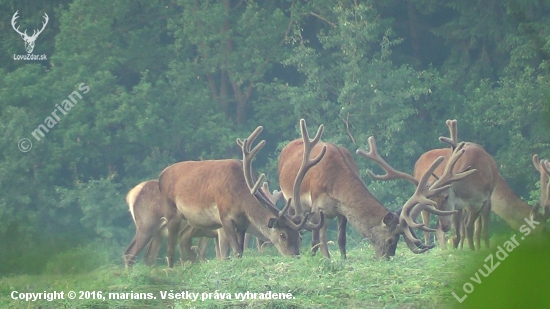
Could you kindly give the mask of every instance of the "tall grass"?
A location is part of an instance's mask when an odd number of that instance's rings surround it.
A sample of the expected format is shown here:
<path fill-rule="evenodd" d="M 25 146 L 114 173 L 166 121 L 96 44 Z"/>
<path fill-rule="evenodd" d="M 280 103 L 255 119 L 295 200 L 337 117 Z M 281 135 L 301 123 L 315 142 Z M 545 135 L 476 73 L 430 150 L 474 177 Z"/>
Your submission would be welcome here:
<path fill-rule="evenodd" d="M 340 258 L 335 245 L 331 245 L 333 259 L 305 254 L 299 259 L 280 257 L 273 248 L 267 248 L 261 253 L 251 250 L 246 251 L 243 258 L 181 265 L 173 269 L 166 269 L 162 260 L 153 268 L 149 268 L 138 262 L 129 273 L 123 269 L 121 258 L 112 254 L 123 249 L 104 248 L 89 246 L 62 253 L 51 260 L 42 275 L 14 275 L 0 279 L 0 306 L 15 308 L 134 308 L 224 308 L 231 307 L 254 308 L 336 308 L 341 307 L 364 308 L 444 308 L 457 301 L 450 294 L 452 282 L 472 259 L 473 255 L 466 251 L 450 250 L 444 253 L 438 249 L 419 255 L 412 254 L 402 243 L 398 248 L 398 255 L 387 261 L 375 260 L 373 247 L 362 242 L 348 252 L 348 257 L 345 261 Z M 64 291 L 65 299 L 51 301 L 40 300 L 33 302 L 11 299 L 11 291 L 39 293 L 43 292 Z M 67 299 L 68 291 L 87 291 L 101 291 L 105 299 Z M 165 293 L 200 293 L 197 301 L 181 299 L 162 299 L 161 291 Z M 117 295 L 129 298 L 136 297 L 140 293 L 151 293 L 157 299 L 109 299 L 109 293 L 125 293 Z M 260 299 L 260 294 L 269 292 L 291 295 L 291 299 L 275 300 Z M 242 300 L 235 299 L 236 293 L 245 293 L 250 292 L 248 299 Z M 217 299 L 222 295 L 231 299 Z"/>
<path fill-rule="evenodd" d="M 494 247 L 477 252 L 450 249 L 445 252 L 437 248 L 422 254 L 414 254 L 401 242 L 398 247 L 396 256 L 388 260 L 376 261 L 373 248 L 364 241 L 351 244 L 347 260 L 340 259 L 336 244 L 330 244 L 332 259 L 326 259 L 320 255 L 312 256 L 304 244 L 302 258 L 281 258 L 273 248 L 265 248 L 263 252 L 247 250 L 242 259 L 217 260 L 179 265 L 173 269 L 166 269 L 161 258 L 153 269 L 138 262 L 129 273 L 124 270 L 121 255 L 123 248 L 97 244 L 80 247 L 60 253 L 49 260 L 43 273 L 39 275 L 14 274 L 0 278 L 0 308 L 238 308 L 490 308 L 497 304 L 499 308 L 516 308 L 520 307 L 541 308 L 550 302 L 550 242 L 529 237 L 510 253 L 488 277 L 482 277 L 479 284 L 472 281 L 477 269 L 482 268 L 488 256 L 496 251 L 510 236 L 501 235 L 491 239 Z M 30 301 L 11 299 L 13 291 L 20 293 L 64 292 L 64 299 L 50 301 L 44 300 Z M 475 288 L 461 304 L 451 293 L 455 292 L 461 298 L 464 294 L 463 285 L 469 281 Z M 280 294 L 290 299 L 265 299 L 268 292 Z M 68 291 L 75 291 L 78 299 L 67 299 Z M 197 300 L 181 299 L 182 295 L 196 295 Z M 237 293 L 248 293 L 245 300 L 236 299 Z M 144 294 L 152 299 L 135 299 Z M 89 291 L 88 295 L 79 293 Z"/>

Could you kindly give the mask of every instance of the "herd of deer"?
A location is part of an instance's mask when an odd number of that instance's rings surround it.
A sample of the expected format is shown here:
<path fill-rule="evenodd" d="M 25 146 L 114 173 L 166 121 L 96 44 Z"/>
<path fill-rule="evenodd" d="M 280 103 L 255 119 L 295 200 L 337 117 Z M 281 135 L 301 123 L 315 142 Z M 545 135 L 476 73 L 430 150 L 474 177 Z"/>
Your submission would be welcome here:
<path fill-rule="evenodd" d="M 330 258 L 326 235 L 328 225 L 325 219 L 338 219 L 338 244 L 342 257 L 346 257 L 346 226 L 348 221 L 364 237 L 371 241 L 377 258 L 388 258 L 394 255 L 399 238 L 402 234 L 407 245 L 415 253 L 422 253 L 434 247 L 430 240 L 430 233 L 434 232 L 442 249 L 448 247 L 444 235 L 454 227 L 453 246 L 462 248 L 465 237 L 471 249 L 480 248 L 480 238 L 489 246 L 488 226 L 491 209 L 517 231 L 527 217 L 545 223 L 550 216 L 549 185 L 550 162 L 533 155 L 533 163 L 540 174 L 541 191 L 540 202 L 532 208 L 516 196 L 503 179 L 493 158 L 478 144 L 467 142 L 458 143 L 456 120 L 447 120 L 451 138 L 439 137 L 451 147 L 427 151 L 416 162 L 413 175 L 395 170 L 378 153 L 374 138 L 368 138 L 370 151 L 357 150 L 358 155 L 374 161 L 384 169 L 387 174 L 379 175 L 367 171 L 370 176 L 377 180 L 406 179 L 416 186 L 415 192 L 398 212 L 393 212 L 384 207 L 368 190 L 360 176 L 358 167 L 348 150 L 334 144 L 320 141 L 323 130 L 322 124 L 314 138 L 310 139 L 304 119 L 300 123 L 302 138 L 290 142 L 279 154 L 278 173 L 281 191 L 270 191 L 262 173 L 258 178 L 252 168 L 252 160 L 264 145 L 265 140 L 251 147 L 263 128 L 259 126 L 246 140 L 236 139 L 242 150 L 243 161 L 235 159 L 179 162 L 164 169 L 157 180 L 146 181 L 131 189 L 126 198 L 136 229 L 135 237 L 124 253 L 124 261 L 127 268 L 133 264 L 137 255 L 145 248 L 144 259 L 149 266 L 154 263 L 164 236 L 168 238 L 167 259 L 168 267 L 173 267 L 177 240 L 182 261 L 202 258 L 209 238 L 216 238 L 216 254 L 218 258 L 227 258 L 230 246 L 236 258 L 242 255 L 245 243 L 245 233 L 256 236 L 259 240 L 271 242 L 283 257 L 300 255 L 301 232 L 312 231 L 312 252 L 320 248 L 323 255 Z M 430 213 L 439 216 L 435 229 L 429 227 Z M 424 244 L 417 237 L 413 229 L 424 231 Z M 281 211 L 276 205 L 283 196 L 286 202 Z M 201 237 L 195 251 L 192 246 L 192 238 Z M 423 223 L 414 221 L 422 213 Z"/>

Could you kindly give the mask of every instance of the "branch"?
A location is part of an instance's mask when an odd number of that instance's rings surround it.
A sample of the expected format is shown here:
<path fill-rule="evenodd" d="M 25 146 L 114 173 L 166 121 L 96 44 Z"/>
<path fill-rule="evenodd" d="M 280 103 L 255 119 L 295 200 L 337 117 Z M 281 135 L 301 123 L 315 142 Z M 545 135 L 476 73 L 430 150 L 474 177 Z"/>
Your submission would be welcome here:
<path fill-rule="evenodd" d="M 294 23 L 293 16 L 292 10 L 291 10 L 290 11 L 290 18 L 289 23 L 286 30 L 284 35 L 279 44 L 279 46 L 282 46 L 286 40 L 286 39 L 288 36 L 292 27 L 293 21 Z M 295 0 L 293 0 L 291 5 L 290 8 L 290 10 L 294 6 L 295 2 Z"/>
<path fill-rule="evenodd" d="M 338 26 L 336 24 L 331 22 L 325 18 L 318 14 L 314 12 L 310 12 L 310 14 L 322 20 L 323 21 L 324 21 L 330 25 L 335 28 L 336 27 Z"/>
<path fill-rule="evenodd" d="M 357 145 L 355 139 L 351 133 L 349 127 L 349 117 L 350 115 L 348 111 L 347 116 L 345 120 L 341 115 L 340 117 L 345 124 L 346 126 L 346 130 L 348 135 L 352 141 L 354 145 Z"/>

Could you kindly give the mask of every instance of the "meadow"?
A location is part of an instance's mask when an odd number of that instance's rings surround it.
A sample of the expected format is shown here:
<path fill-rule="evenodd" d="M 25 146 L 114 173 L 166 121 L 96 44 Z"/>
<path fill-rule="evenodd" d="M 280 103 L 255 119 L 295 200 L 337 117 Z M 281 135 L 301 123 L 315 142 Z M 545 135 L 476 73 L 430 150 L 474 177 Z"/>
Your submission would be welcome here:
<path fill-rule="evenodd" d="M 141 263 L 136 264 L 130 272 L 126 272 L 121 259 L 115 255 L 116 250 L 98 245 L 83 247 L 61 254 L 51 259 L 42 275 L 13 275 L 0 278 L 0 307 L 5 308 L 256 308 L 447 308 L 458 304 L 451 293 L 456 280 L 468 265 L 481 260 L 488 252 L 475 254 L 466 250 L 448 250 L 444 252 L 437 248 L 424 254 L 413 254 L 401 241 L 398 247 L 397 254 L 388 261 L 375 259 L 373 248 L 365 240 L 350 247 L 347 260 L 340 259 L 336 244 L 330 244 L 332 258 L 328 259 L 318 255 L 305 254 L 297 259 L 280 257 L 274 248 L 265 248 L 261 253 L 253 249 L 247 250 L 242 258 L 222 261 L 210 260 L 200 263 L 187 263 L 168 270 L 160 258 L 155 268 L 150 268 Z M 11 295 L 14 290 L 20 293 L 64 292 L 64 300 L 39 300 L 35 301 L 13 300 Z M 291 294 L 291 298 L 278 300 L 262 299 L 271 297 L 268 292 L 274 293 Z M 157 299 L 132 299 L 140 296 L 136 293 L 149 293 Z M 66 297 L 69 291 L 77 291 L 77 299 L 71 300 Z M 236 299 L 237 293 L 258 293 L 247 295 L 246 299 Z M 197 296 L 196 300 L 177 299 L 172 293 L 178 293 L 177 298 Z M 87 291 L 91 293 L 79 295 L 79 291 Z M 97 291 L 102 291 L 101 299 L 92 299 L 99 298 Z M 117 297 L 130 299 L 108 299 Z"/>

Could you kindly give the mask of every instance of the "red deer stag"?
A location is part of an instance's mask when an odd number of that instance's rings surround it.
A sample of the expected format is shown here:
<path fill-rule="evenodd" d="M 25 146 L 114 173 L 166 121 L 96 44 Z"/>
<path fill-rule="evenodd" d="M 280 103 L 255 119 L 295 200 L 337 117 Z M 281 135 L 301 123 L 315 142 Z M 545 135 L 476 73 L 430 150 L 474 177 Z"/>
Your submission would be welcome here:
<path fill-rule="evenodd" d="M 476 244 L 480 244 L 481 236 L 484 232 L 483 227 L 489 221 L 491 210 L 509 223 L 512 228 L 524 232 L 525 227 L 529 226 L 533 227 L 537 224 L 544 223 L 541 227 L 531 232 L 534 234 L 541 234 L 545 232 L 546 228 L 546 222 L 550 216 L 550 200 L 549 202 L 550 187 L 548 180 L 550 167 L 550 163 L 546 160 L 539 161 L 538 155 L 536 153 L 532 158 L 533 165 L 539 173 L 540 177 L 540 194 L 539 201 L 532 207 L 520 199 L 509 187 L 500 173 L 497 176 L 497 182 L 491 198 L 491 209 L 482 208 L 480 215 L 476 222 L 474 233 Z M 463 218 L 461 226 L 461 234 L 465 235 L 465 228 L 468 218 Z M 441 231 L 438 239 L 443 238 L 439 241 L 444 241 L 444 235 Z M 462 249 L 464 237 L 460 238 L 460 246 Z M 532 223 L 526 222 L 527 219 Z"/>
<path fill-rule="evenodd" d="M 243 161 L 232 159 L 223 160 L 189 161 L 174 164 L 166 168 L 159 177 L 159 187 L 165 203 L 172 209 L 180 214 L 193 227 L 212 230 L 223 228 L 223 236 L 226 237 L 236 258 L 242 256 L 244 240 L 244 235 L 248 227 L 252 226 L 269 238 L 282 256 L 299 256 L 300 238 L 299 232 L 303 227 L 314 229 L 320 227 L 307 222 L 310 215 L 290 217 L 287 213 L 288 205 L 280 212 L 272 202 L 258 190 L 262 176 L 255 185 L 251 161 L 266 141 L 261 142 L 254 149 L 250 150 L 250 146 L 263 128 L 259 126 L 245 141 L 237 140 L 243 151 Z M 178 226 L 168 222 L 169 237 L 169 249 L 168 256 L 169 268 L 173 265 L 173 261 L 175 242 L 174 232 L 178 230 Z M 220 245 L 225 243 L 226 239 L 220 239 Z M 223 257 L 224 252 L 223 247 L 219 249 Z M 306 167 L 302 173 L 308 172 Z"/>
<path fill-rule="evenodd" d="M 489 244 L 488 227 L 492 205 L 491 197 L 495 189 L 498 180 L 500 176 L 496 162 L 480 145 L 466 141 L 464 148 L 467 152 L 457 163 L 456 168 L 460 169 L 468 166 L 477 169 L 477 173 L 463 180 L 453 183 L 450 189 L 442 193 L 433 199 L 438 203 L 438 208 L 447 210 L 454 209 L 458 210 L 457 214 L 453 216 L 453 223 L 455 234 L 452 245 L 456 248 L 463 245 L 464 237 L 468 239 L 470 250 L 481 249 L 480 234 L 488 248 Z M 446 123 L 450 131 L 450 138 L 440 137 L 440 140 L 449 144 L 452 148 L 436 149 L 424 153 L 416 162 L 414 175 L 417 179 L 426 169 L 428 164 L 433 157 L 442 156 L 447 159 L 457 144 L 457 120 L 447 120 Z M 437 226 L 436 237 L 442 249 L 446 249 L 445 232 L 451 229 L 448 223 L 440 219 Z M 424 223 L 429 222 L 429 213 L 422 213 Z M 474 243 L 474 231 L 476 227 L 478 231 L 476 237 L 477 244 Z M 442 170 L 435 170 L 434 178 L 441 174 Z M 425 241 L 429 243 L 429 234 L 425 232 Z"/>
<path fill-rule="evenodd" d="M 144 260 L 147 265 L 153 265 L 160 249 L 163 237 L 167 237 L 167 223 L 173 216 L 170 211 L 164 209 L 159 189 L 157 180 L 150 180 L 141 183 L 129 191 L 126 197 L 126 201 L 133 220 L 136 227 L 136 233 L 133 239 L 123 254 L 126 270 L 134 264 L 136 256 L 145 248 Z M 179 247 L 181 261 L 190 260 L 195 260 L 196 256 L 191 253 L 191 237 L 204 237 L 217 238 L 217 232 L 208 230 L 199 230 L 191 227 L 184 222 L 180 221 L 181 230 L 179 230 L 179 237 L 181 241 Z M 202 238 L 199 242 L 199 258 L 204 259 L 204 250 L 208 240 L 207 238 Z"/>
<path fill-rule="evenodd" d="M 300 202 L 293 205 L 299 215 L 305 211 L 324 212 L 327 218 L 338 218 L 338 243 L 342 257 L 346 258 L 346 220 L 373 244 L 377 258 L 394 256 L 399 237 L 402 233 L 407 244 L 414 253 L 423 253 L 434 246 L 424 246 L 415 236 L 412 228 L 433 231 L 422 224 L 416 223 L 413 219 L 421 210 L 425 209 L 439 215 L 452 215 L 454 211 L 449 212 L 439 211 L 432 206 L 436 203 L 427 199 L 445 189 L 451 182 L 459 180 L 476 171 L 474 170 L 466 171 L 452 175 L 449 168 L 446 175 L 429 188 L 426 183 L 433 170 L 439 166 L 443 158 L 436 159 L 417 189 L 415 193 L 397 213 L 388 210 L 369 192 L 360 177 L 358 167 L 350 154 L 345 148 L 329 143 L 318 143 L 315 139 L 312 143 L 307 139 L 291 141 L 280 153 L 278 170 L 281 189 L 285 198 Z M 301 185 L 293 182 L 304 155 L 303 149 L 311 149 L 311 154 L 315 155 L 326 147 L 326 154 L 322 161 L 310 170 Z M 312 242 L 313 250 L 320 245 L 323 256 L 330 257 L 326 240 L 326 228 L 324 224 L 320 231 L 314 231 Z M 453 158 L 447 165 L 453 166 L 464 151 L 458 147 Z M 368 158 L 371 154 L 358 149 L 359 154 Z M 305 124 L 301 121 L 301 130 L 305 131 Z M 375 142 L 372 136 L 369 141 Z"/>
<path fill-rule="evenodd" d="M 491 210 L 505 220 L 513 229 L 518 230 L 526 224 L 525 219 L 530 217 L 535 221 L 545 223 L 550 216 L 550 204 L 548 198 L 550 191 L 548 183 L 548 174 L 549 164 L 547 160 L 539 161 L 537 154 L 533 156 L 533 164 L 539 173 L 541 186 L 540 201 L 533 207 L 522 201 L 509 187 L 499 172 L 497 165 L 493 158 L 478 145 L 473 143 L 466 144 L 479 148 L 476 157 L 472 155 L 470 160 L 477 163 L 472 166 L 482 171 L 481 175 L 486 175 L 484 179 L 491 179 L 491 188 L 480 182 L 469 184 L 472 191 L 468 196 L 466 189 L 444 192 L 439 198 L 438 203 L 442 203 L 442 208 L 449 207 L 449 202 L 456 198 L 458 193 L 458 200 L 469 198 L 471 202 L 475 193 L 483 190 L 487 193 L 492 191 L 487 204 L 482 207 L 476 221 L 475 214 L 467 210 L 461 214 L 466 215 L 461 222 L 458 214 L 454 224 L 460 224 L 461 228 L 453 240 L 453 245 L 463 247 L 464 235 L 468 238 L 470 249 L 474 246 L 470 235 L 474 230 L 475 242 L 480 249 L 480 238 L 483 237 L 485 244 L 489 248 L 488 226 Z M 451 138 L 440 137 L 441 140 L 455 146 L 457 138 L 456 120 L 448 120 L 447 124 L 451 132 Z M 446 248 L 444 230 L 438 227 L 436 236 L 442 247 Z M 450 149 L 436 149 L 423 155 L 427 157 L 431 153 L 448 157 Z M 423 213 L 424 222 L 429 222 L 429 214 Z M 533 232 L 538 233 L 545 231 L 544 226 Z M 418 161 L 417 165 L 423 160 L 422 156 Z M 458 204 L 457 209 L 464 205 Z M 455 186 L 463 183 L 454 183 Z M 471 181 L 467 179 L 462 182 Z M 475 228 L 473 225 L 475 220 Z"/>
<path fill-rule="evenodd" d="M 454 168 L 455 171 L 465 170 L 471 168 L 478 170 L 474 175 L 452 183 L 450 187 L 431 198 L 437 203 L 437 209 L 444 211 L 458 210 L 456 214 L 451 217 L 440 216 L 436 228 L 436 235 L 442 249 L 446 249 L 445 233 L 451 229 L 451 221 L 455 228 L 456 235 L 454 240 L 456 248 L 461 240 L 462 224 L 462 216 L 465 215 L 465 233 L 470 241 L 470 246 L 473 250 L 474 222 L 482 215 L 481 219 L 478 223 L 487 246 L 489 246 L 487 227 L 491 206 L 490 199 L 496 180 L 493 173 L 498 172 L 496 164 L 490 155 L 479 145 L 472 143 L 464 143 L 464 154 L 457 162 Z M 404 179 L 412 183 L 416 186 L 435 158 L 443 157 L 445 162 L 449 160 L 451 154 L 457 146 L 456 120 L 448 120 L 447 124 L 451 132 L 451 138 L 439 138 L 451 145 L 451 148 L 435 149 L 427 152 L 420 156 L 415 165 L 414 176 L 395 170 L 381 159 L 377 154 L 371 158 L 381 166 L 386 172 L 384 176 L 376 175 L 369 171 L 369 175 L 375 179 L 379 180 Z M 432 183 L 439 179 L 445 170 L 441 166 L 434 171 L 428 183 Z M 429 212 L 422 211 L 423 224 L 429 225 Z M 425 245 L 429 244 L 429 232 L 424 231 Z"/>
<path fill-rule="evenodd" d="M 485 244 L 489 247 L 488 230 L 488 225 L 491 210 L 506 221 L 513 229 L 518 230 L 526 224 L 525 219 L 530 218 L 538 222 L 546 222 L 550 215 L 550 204 L 548 198 L 550 191 L 548 183 L 548 174 L 549 164 L 547 160 L 539 161 L 538 155 L 533 155 L 533 164 L 540 174 L 541 191 L 539 203 L 533 207 L 524 202 L 513 192 L 499 172 L 497 165 L 492 157 L 484 151 L 480 151 L 470 160 L 478 162 L 474 167 L 483 171 L 485 175 L 492 174 L 484 178 L 493 180 L 489 189 L 479 183 L 470 184 L 473 192 L 478 192 L 482 189 L 493 192 L 489 197 L 489 207 L 483 206 L 480 211 L 479 217 L 475 222 L 475 227 L 472 227 L 475 214 L 470 213 L 460 222 L 460 215 L 453 221 L 461 226 L 453 240 L 453 245 L 463 247 L 464 235 L 468 238 L 470 249 L 474 246 L 469 234 L 474 233 L 475 243 L 480 249 L 480 238 L 483 237 Z M 446 122 L 451 132 L 451 138 L 440 138 L 441 140 L 454 145 L 457 139 L 456 120 Z M 442 193 L 438 202 L 442 204 L 442 208 L 449 207 L 449 197 L 452 199 L 456 198 L 457 190 Z M 441 155 L 448 157 L 450 149 L 436 149 L 426 153 L 422 156 L 434 155 Z M 437 228 L 436 236 L 442 248 L 446 248 L 444 230 Z M 429 214 L 423 214 L 424 223 L 429 221 Z M 545 230 L 544 226 L 533 232 L 540 233 Z M 430 160 L 420 157 L 416 165 L 423 160 Z M 481 148 L 478 144 L 466 143 Z M 458 191 L 459 197 L 465 191 Z M 462 196 L 468 197 L 464 193 Z"/>

